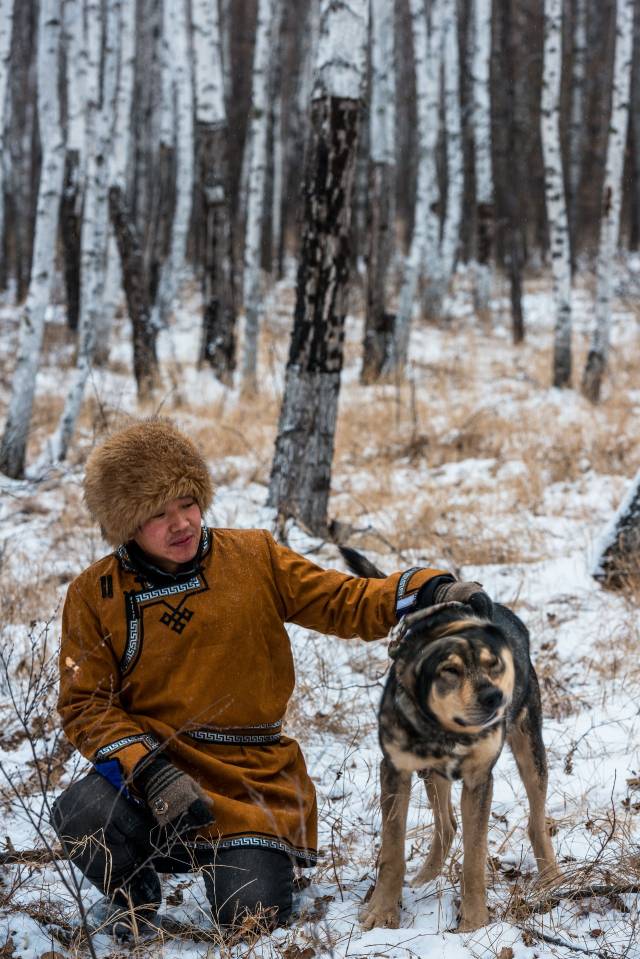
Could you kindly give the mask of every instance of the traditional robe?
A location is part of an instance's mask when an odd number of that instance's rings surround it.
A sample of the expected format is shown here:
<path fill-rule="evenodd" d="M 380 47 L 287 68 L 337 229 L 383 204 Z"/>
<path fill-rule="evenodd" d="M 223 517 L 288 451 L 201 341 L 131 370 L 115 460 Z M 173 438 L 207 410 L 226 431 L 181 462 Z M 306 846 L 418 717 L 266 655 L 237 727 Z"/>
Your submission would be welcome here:
<path fill-rule="evenodd" d="M 294 685 L 294 667 L 285 621 L 345 638 L 377 639 L 385 636 L 397 620 L 398 612 L 410 608 L 419 588 L 443 570 L 413 569 L 381 579 L 363 579 L 323 568 L 277 543 L 266 530 L 204 529 L 197 557 L 190 567 L 173 576 L 151 566 L 134 544 L 122 546 L 84 571 L 69 587 L 63 615 L 58 708 L 67 738 L 102 772 L 119 768 L 126 779 L 137 762 L 150 751 L 160 748 L 174 764 L 197 780 L 214 800 L 215 824 L 199 833 L 193 845 L 214 840 L 224 845 L 263 845 L 285 851 L 303 863 L 312 864 L 316 859 L 317 821 L 315 794 L 298 742 L 282 733 L 281 725 Z"/>

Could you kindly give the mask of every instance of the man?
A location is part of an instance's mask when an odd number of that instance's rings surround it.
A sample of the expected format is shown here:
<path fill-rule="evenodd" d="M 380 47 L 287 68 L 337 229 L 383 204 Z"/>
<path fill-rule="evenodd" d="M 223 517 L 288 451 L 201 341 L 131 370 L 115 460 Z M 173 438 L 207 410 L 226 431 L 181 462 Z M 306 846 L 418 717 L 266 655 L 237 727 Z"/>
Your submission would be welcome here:
<path fill-rule="evenodd" d="M 158 871 L 179 872 L 202 868 L 214 919 L 223 927 L 237 927 L 245 916 L 262 910 L 272 924 L 286 922 L 291 910 L 293 862 L 307 867 L 316 861 L 316 796 L 298 743 L 282 733 L 282 721 L 295 681 L 286 621 L 323 633 L 373 640 L 386 635 L 401 613 L 447 599 L 465 599 L 486 607 L 491 602 L 476 584 L 461 584 L 443 570 L 416 568 L 381 579 L 362 579 L 320 567 L 276 542 L 265 530 L 207 529 L 201 521 L 214 496 L 208 467 L 192 442 L 166 419 L 141 420 L 110 436 L 88 458 L 84 487 L 86 504 L 114 551 L 84 571 L 69 587 L 64 610 L 60 662 L 59 710 L 67 737 L 93 765 L 92 772 L 66 789 L 54 805 L 53 823 L 68 854 L 90 882 L 106 893 L 106 925 L 122 939 L 154 921 L 162 897 Z"/>

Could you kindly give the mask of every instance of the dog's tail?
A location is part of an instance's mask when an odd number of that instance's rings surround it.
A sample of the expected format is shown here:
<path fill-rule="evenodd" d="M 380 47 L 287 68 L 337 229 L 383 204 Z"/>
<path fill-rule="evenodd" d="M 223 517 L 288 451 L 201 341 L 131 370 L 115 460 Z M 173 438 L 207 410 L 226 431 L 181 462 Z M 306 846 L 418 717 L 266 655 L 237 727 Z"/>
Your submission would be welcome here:
<path fill-rule="evenodd" d="M 355 575 L 365 578 L 385 578 L 386 574 L 381 571 L 362 554 L 353 548 L 339 545 L 339 549 L 348 567 Z"/>

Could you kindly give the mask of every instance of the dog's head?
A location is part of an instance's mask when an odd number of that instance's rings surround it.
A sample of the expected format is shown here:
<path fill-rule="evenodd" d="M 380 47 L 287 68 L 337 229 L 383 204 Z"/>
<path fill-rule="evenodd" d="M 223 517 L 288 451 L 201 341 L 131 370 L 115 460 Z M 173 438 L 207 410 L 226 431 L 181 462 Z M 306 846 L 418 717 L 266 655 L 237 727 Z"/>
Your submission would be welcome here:
<path fill-rule="evenodd" d="M 396 642 L 394 654 L 396 677 L 399 683 L 410 695 L 421 712 L 434 719 L 447 731 L 457 733 L 478 733 L 502 721 L 513 697 L 515 678 L 514 660 L 507 638 L 498 626 L 479 617 L 468 607 L 454 602 L 410 615 Z"/>

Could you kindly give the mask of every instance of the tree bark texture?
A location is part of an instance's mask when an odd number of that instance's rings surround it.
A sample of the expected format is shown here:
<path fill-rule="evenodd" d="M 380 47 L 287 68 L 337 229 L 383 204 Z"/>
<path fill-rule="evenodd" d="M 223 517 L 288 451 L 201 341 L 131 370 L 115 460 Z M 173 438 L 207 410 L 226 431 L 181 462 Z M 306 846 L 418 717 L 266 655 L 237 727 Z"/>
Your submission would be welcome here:
<path fill-rule="evenodd" d="M 18 351 L 7 418 L 0 448 L 0 470 L 13 478 L 21 477 L 24 472 L 26 448 L 31 420 L 37 373 L 45 321 L 55 264 L 55 250 L 64 167 L 64 148 L 57 81 L 61 27 L 61 0 L 41 0 L 38 38 L 38 112 L 43 149 L 35 233 L 33 266 L 27 299 L 20 326 Z"/>
<path fill-rule="evenodd" d="M 582 393 L 593 403 L 598 403 L 609 351 L 612 291 L 611 284 L 611 273 L 612 261 L 618 239 L 622 196 L 622 179 L 629 113 L 634 4 L 633 0 L 618 0 L 616 15 L 616 38 L 610 127 L 603 194 L 596 285 L 595 324 L 582 381 Z"/>
<path fill-rule="evenodd" d="M 261 247 L 265 200 L 268 122 L 268 78 L 271 29 L 280 0 L 258 0 L 258 7 L 253 71 L 251 117 L 246 149 L 248 153 L 248 184 L 246 229 L 244 253 L 243 298 L 245 317 L 243 359 L 242 366 L 243 388 L 251 392 L 257 390 L 257 358 L 259 325 L 262 305 L 261 286 Z"/>
<path fill-rule="evenodd" d="M 580 185 L 583 149 L 586 120 L 586 95 L 587 41 L 587 0 L 574 0 L 573 21 L 571 93 L 569 127 L 568 168 L 568 178 L 569 218 L 571 241 L 571 248 L 575 258 L 578 218 L 578 193 Z"/>
<path fill-rule="evenodd" d="M 446 141 L 447 190 L 446 209 L 441 242 L 438 283 L 434 285 L 434 311 L 438 316 L 442 311 L 442 301 L 449 288 L 456 264 L 458 252 L 464 187 L 464 161 L 462 147 L 462 126 L 459 76 L 460 72 L 457 5 L 455 0 L 443 0 L 443 55 L 444 121 Z"/>
<path fill-rule="evenodd" d="M 556 315 L 555 324 L 552 382 L 555 387 L 569 387 L 571 380 L 571 266 L 568 219 L 566 205 L 560 134 L 560 104 L 562 57 L 562 0 L 544 0 L 544 63 L 541 112 L 541 128 L 544 162 L 546 203 L 550 237 L 550 247 L 555 311 Z"/>
<path fill-rule="evenodd" d="M 373 0 L 371 8 L 371 88 L 367 222 L 368 245 L 367 258 L 367 294 L 361 378 L 362 383 L 372 383 L 380 377 L 391 346 L 394 319 L 386 310 L 386 292 L 387 276 L 394 246 L 395 200 L 395 79 L 394 7 L 384 0 Z"/>
<path fill-rule="evenodd" d="M 0 0 L 0 115 L 1 119 L 0 124 L 0 262 L 0 277 L 5 278 L 7 273 L 4 261 L 5 211 L 5 187 L 4 168 L 5 146 L 5 105 L 7 94 L 13 22 L 14 0 Z"/>
<path fill-rule="evenodd" d="M 476 192 L 476 261 L 474 297 L 476 310 L 481 320 L 487 321 L 489 317 L 491 276 L 490 268 L 494 236 L 494 209 L 493 188 L 489 75 L 492 20 L 492 0 L 473 0 L 472 34 L 473 48 L 471 68 L 473 96 L 472 114 Z"/>
<path fill-rule="evenodd" d="M 344 329 L 349 262 L 349 233 L 367 26 L 367 0 L 354 0 L 346 5 L 324 0 L 312 112 L 312 139 L 308 153 L 304 193 L 304 228 L 299 261 L 295 315 L 269 490 L 269 503 L 281 512 L 294 515 L 316 533 L 326 532 L 328 503 L 343 352 Z"/>
<path fill-rule="evenodd" d="M 132 326 L 133 354 L 133 365 L 139 399 L 146 399 L 153 391 L 157 377 L 156 332 L 151 323 L 151 311 L 148 288 L 140 240 L 134 219 L 128 206 L 122 185 L 112 185 L 109 191 L 109 206 L 111 221 L 115 233 L 122 269 L 123 282 L 129 315 Z"/>
<path fill-rule="evenodd" d="M 236 340 L 235 278 L 233 264 L 233 246 L 228 165 L 228 130 L 226 123 L 221 125 L 199 125 L 197 130 L 198 162 L 197 182 L 199 186 L 197 201 L 203 212 L 202 234 L 203 240 L 202 288 L 203 294 L 203 322 L 200 359 L 208 364 L 221 382 L 230 384 L 235 366 Z"/>

